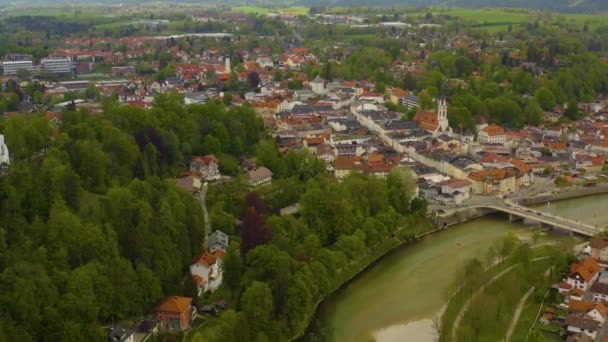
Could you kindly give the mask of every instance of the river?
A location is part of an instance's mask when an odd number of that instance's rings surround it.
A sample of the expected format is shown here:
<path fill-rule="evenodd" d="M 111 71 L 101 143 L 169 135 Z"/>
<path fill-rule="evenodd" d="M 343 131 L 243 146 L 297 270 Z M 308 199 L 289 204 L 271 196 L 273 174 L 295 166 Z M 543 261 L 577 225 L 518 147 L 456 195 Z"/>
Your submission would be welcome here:
<path fill-rule="evenodd" d="M 433 318 L 439 315 L 454 287 L 460 271 L 465 262 L 475 256 L 483 257 L 488 245 L 510 231 L 522 236 L 530 235 L 528 227 L 520 223 L 511 223 L 499 217 L 485 217 L 460 224 L 440 233 L 427 237 L 416 244 L 402 247 L 371 268 L 361 274 L 347 286 L 332 295 L 320 305 L 313 322 L 312 334 L 323 335 L 323 340 L 339 342 L 367 342 L 371 341 L 384 342 L 410 341 L 423 342 L 431 342 L 436 340 Z M 538 208 L 602 227 L 608 225 L 608 212 L 605 205 L 608 195 L 596 195 L 591 197 L 586 197 L 556 202 Z"/>

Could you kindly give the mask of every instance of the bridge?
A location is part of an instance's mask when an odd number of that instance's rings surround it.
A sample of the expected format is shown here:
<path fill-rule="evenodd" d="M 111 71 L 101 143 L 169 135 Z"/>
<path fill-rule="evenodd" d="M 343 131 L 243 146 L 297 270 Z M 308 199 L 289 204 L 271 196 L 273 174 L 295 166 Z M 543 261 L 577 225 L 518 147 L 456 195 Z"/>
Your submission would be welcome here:
<path fill-rule="evenodd" d="M 538 223 L 542 226 L 556 228 L 574 233 L 579 235 L 591 237 L 599 232 L 598 227 L 578 221 L 555 215 L 520 205 L 508 199 L 502 201 L 498 201 L 493 199 L 487 198 L 485 203 L 478 203 L 454 209 L 456 216 L 460 212 L 475 209 L 483 211 L 487 214 L 494 212 L 501 212 L 508 215 L 510 221 L 527 220 Z"/>

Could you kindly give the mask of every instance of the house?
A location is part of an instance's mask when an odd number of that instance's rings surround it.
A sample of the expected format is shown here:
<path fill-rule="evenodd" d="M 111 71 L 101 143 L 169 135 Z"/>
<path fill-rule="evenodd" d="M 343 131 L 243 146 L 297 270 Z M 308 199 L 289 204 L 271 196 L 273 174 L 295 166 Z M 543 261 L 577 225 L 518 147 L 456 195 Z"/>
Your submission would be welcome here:
<path fill-rule="evenodd" d="M 193 319 L 193 315 L 196 310 L 192 305 L 192 298 L 173 296 L 166 296 L 163 300 L 155 309 L 154 311 L 158 320 L 162 322 L 162 328 L 165 330 L 184 330 L 190 328 Z"/>
<path fill-rule="evenodd" d="M 261 167 L 253 170 L 247 171 L 247 175 L 249 179 L 250 186 L 255 187 L 266 184 L 271 183 L 273 174 L 267 167 Z"/>
<path fill-rule="evenodd" d="M 10 164 L 10 160 L 9 151 L 7 146 L 5 142 L 4 135 L 0 134 L 0 166 L 4 164 L 8 165 Z"/>
<path fill-rule="evenodd" d="M 593 296 L 593 301 L 597 302 L 601 302 L 604 301 L 608 302 L 608 283 L 600 282 L 601 281 L 597 281 L 591 286 L 590 291 Z"/>
<path fill-rule="evenodd" d="M 364 101 L 381 104 L 385 103 L 385 98 L 384 94 L 380 93 L 375 93 L 367 92 L 369 93 L 364 93 L 360 95 L 359 100 Z"/>
<path fill-rule="evenodd" d="M 122 327 L 123 326 L 117 325 L 109 329 L 110 330 L 108 336 L 108 342 L 134 342 L 134 334 L 132 330 L 127 330 Z"/>
<path fill-rule="evenodd" d="M 504 144 L 506 140 L 506 136 L 505 131 L 502 127 L 495 125 L 489 125 L 479 131 L 478 136 L 478 142 L 484 144 L 489 144 L 493 143 L 498 144 Z"/>
<path fill-rule="evenodd" d="M 210 253 L 215 253 L 218 249 L 226 253 L 228 249 L 229 245 L 229 239 L 228 235 L 219 230 L 217 230 L 209 235 L 207 242 L 208 248 Z"/>
<path fill-rule="evenodd" d="M 471 172 L 469 174 L 469 179 L 472 184 L 471 189 L 474 194 L 485 195 L 504 195 L 513 192 L 517 190 L 517 174 L 514 168 L 507 168 L 503 169 L 493 169 Z"/>
<path fill-rule="evenodd" d="M 300 89 L 294 91 L 294 98 L 299 101 L 306 101 L 315 96 L 315 94 L 312 90 L 306 89 Z"/>
<path fill-rule="evenodd" d="M 195 173 L 197 172 L 193 172 L 189 174 L 175 179 L 175 182 L 177 186 L 193 194 L 197 194 L 201 191 L 202 185 L 201 178 Z"/>
<path fill-rule="evenodd" d="M 206 292 L 213 292 L 221 285 L 223 278 L 222 261 L 225 255 L 224 251 L 218 248 L 215 252 L 211 253 L 208 251 L 204 251 L 195 257 L 190 267 L 190 273 L 197 287 L 199 296 Z"/>
<path fill-rule="evenodd" d="M 313 92 L 318 95 L 323 94 L 326 92 L 325 86 L 325 82 L 321 77 L 317 75 L 309 84 L 310 85 Z"/>
<path fill-rule="evenodd" d="M 567 277 L 566 282 L 571 285 L 575 289 L 580 289 L 585 291 L 598 279 L 601 268 L 598 263 L 594 258 L 588 258 L 578 263 L 570 265 L 570 272 Z"/>
<path fill-rule="evenodd" d="M 401 104 L 407 108 L 407 109 L 418 108 L 419 106 L 419 97 L 411 94 L 410 94 L 401 98 Z"/>
<path fill-rule="evenodd" d="M 566 317 L 565 323 L 568 332 L 573 333 L 582 333 L 594 340 L 597 336 L 598 331 L 600 327 L 600 322 L 593 320 L 593 319 L 582 316 L 571 314 Z"/>
<path fill-rule="evenodd" d="M 219 160 L 213 155 L 208 155 L 204 156 L 193 156 L 190 165 L 190 170 L 200 172 L 203 180 L 214 180 L 218 179 L 222 176 L 219 171 Z"/>
<path fill-rule="evenodd" d="M 592 309 L 586 313 L 586 317 L 588 317 L 603 324 L 605 322 L 607 313 L 608 313 L 608 308 L 604 303 L 600 302 Z"/>
<path fill-rule="evenodd" d="M 600 265 L 604 267 L 608 266 L 608 238 L 604 237 L 599 237 L 591 240 L 590 242 L 591 254 L 590 252 L 591 257 L 597 260 Z"/>
<path fill-rule="evenodd" d="M 410 94 L 409 93 L 409 92 L 401 88 L 397 87 L 396 87 L 392 89 L 390 96 L 390 100 L 393 104 L 398 105 L 402 104 L 402 102 L 403 98 Z"/>
<path fill-rule="evenodd" d="M 583 333 L 576 333 L 567 337 L 566 342 L 593 342 L 593 339 L 587 335 Z"/>
<path fill-rule="evenodd" d="M 460 197 L 455 203 L 458 204 L 465 200 L 469 199 L 470 197 L 471 181 L 464 179 L 465 180 L 451 179 L 452 180 L 447 180 L 440 183 L 441 187 L 441 194 L 448 194 Z"/>

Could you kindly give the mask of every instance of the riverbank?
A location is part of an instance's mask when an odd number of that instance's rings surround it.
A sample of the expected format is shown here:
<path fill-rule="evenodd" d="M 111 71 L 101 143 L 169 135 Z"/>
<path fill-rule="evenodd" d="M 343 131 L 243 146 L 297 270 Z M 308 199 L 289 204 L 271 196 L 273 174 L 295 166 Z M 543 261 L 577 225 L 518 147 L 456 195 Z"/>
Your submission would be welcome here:
<path fill-rule="evenodd" d="M 336 341 L 368 342 L 372 340 L 379 342 L 400 342 L 414 337 L 419 342 L 431 342 L 437 339 L 437 323 L 433 318 L 441 315 L 441 310 L 445 308 L 450 297 L 457 288 L 456 281 L 461 275 L 465 264 L 470 259 L 486 255 L 489 246 L 499 238 L 511 232 L 528 241 L 536 241 L 528 226 L 508 221 L 498 216 L 489 215 L 462 223 L 446 229 L 442 227 L 429 231 L 428 235 L 418 234 L 420 240 L 395 246 L 383 257 L 362 270 L 353 278 L 319 302 L 306 336 L 299 341 Z M 593 217 L 587 210 L 598 212 L 597 221 L 608 223 L 608 212 L 601 208 L 608 195 L 597 195 L 551 204 L 551 208 L 570 218 L 586 220 Z M 558 242 L 569 237 L 549 234 L 547 239 Z M 527 313 L 525 309 L 521 316 L 524 320 Z M 518 336 L 518 327 L 513 336 Z"/>
<path fill-rule="evenodd" d="M 453 279 L 460 273 L 465 262 L 473 257 L 484 254 L 488 246 L 498 238 L 510 232 L 529 235 L 527 230 L 521 229 L 519 225 L 495 218 L 482 218 L 461 226 L 448 229 L 436 229 L 433 234 L 427 235 L 415 243 L 401 244 L 376 263 L 362 271 L 354 278 L 320 303 L 307 336 L 299 341 L 342 341 L 365 342 L 372 340 L 382 342 L 403 341 L 404 336 L 411 337 L 415 335 L 418 341 L 431 341 L 436 339 L 436 324 L 433 319 L 445 305 L 447 294 L 453 292 Z"/>
<path fill-rule="evenodd" d="M 530 206 L 550 202 L 567 200 L 596 195 L 604 194 L 608 193 L 608 183 L 600 183 L 595 186 L 586 187 L 582 186 L 575 186 L 560 188 L 560 192 L 556 194 L 537 195 L 532 197 L 521 198 L 521 199 L 516 198 L 514 201 L 521 205 Z"/>
<path fill-rule="evenodd" d="M 519 245 L 507 259 L 483 270 L 478 269 L 481 264 L 470 261 L 465 268 L 469 273 L 461 286 L 451 297 L 441 320 L 441 332 L 440 341 L 466 341 L 472 338 L 471 334 L 475 331 L 475 337 L 486 336 L 480 340 L 503 340 L 505 334 L 513 334 L 508 331 L 510 327 L 517 309 L 515 305 L 519 303 L 524 295 L 530 291 L 529 285 L 520 283 L 520 279 L 537 279 L 550 264 L 553 253 L 550 246 L 540 246 L 531 250 L 527 246 Z M 484 312 L 489 313 L 485 316 L 493 316 L 493 320 L 483 320 Z M 499 293 L 504 295 L 497 297 Z M 523 253 L 527 249 L 528 253 Z M 472 324 L 476 324 L 473 329 Z"/>
<path fill-rule="evenodd" d="M 327 295 L 320 299 L 315 303 L 313 312 L 307 319 L 307 331 L 309 330 L 312 323 L 313 318 L 317 315 L 319 307 L 323 302 L 330 298 L 336 293 L 348 286 L 367 270 L 373 268 L 374 266 L 390 256 L 401 248 L 410 244 L 414 243 L 430 233 L 439 232 L 442 228 L 436 229 L 431 221 L 428 217 L 420 218 L 416 223 L 421 227 L 420 231 L 415 237 L 402 235 L 407 227 L 404 227 L 395 232 L 392 237 L 387 237 L 384 241 L 380 242 L 374 250 L 368 251 L 368 253 L 349 267 L 349 269 L 341 276 L 337 286 L 330 291 Z M 291 339 L 293 341 L 304 342 L 308 341 L 306 331 Z"/>

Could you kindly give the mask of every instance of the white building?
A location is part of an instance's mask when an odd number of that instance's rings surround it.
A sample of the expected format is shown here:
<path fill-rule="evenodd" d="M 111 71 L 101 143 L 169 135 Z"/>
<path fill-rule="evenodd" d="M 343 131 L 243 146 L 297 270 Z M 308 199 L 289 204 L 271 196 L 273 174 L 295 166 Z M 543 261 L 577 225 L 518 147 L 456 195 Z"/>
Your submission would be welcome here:
<path fill-rule="evenodd" d="M 494 125 L 490 125 L 483 128 L 478 134 L 478 142 L 484 144 L 504 144 L 506 140 L 506 136 L 505 131 L 502 127 Z"/>
<path fill-rule="evenodd" d="M 322 79 L 317 75 L 309 84 L 310 84 L 312 91 L 316 94 L 323 94 L 326 92 L 325 87 L 325 81 Z"/>
<path fill-rule="evenodd" d="M 8 148 L 6 144 L 5 145 L 4 135 L 0 134 L 0 166 L 4 164 L 9 165 L 10 163 L 10 157 Z"/>
<path fill-rule="evenodd" d="M 68 57 L 50 57 L 41 60 L 41 67 L 43 73 L 50 74 L 66 74 L 72 72 L 72 63 Z"/>
<path fill-rule="evenodd" d="M 33 62 L 30 60 L 25 60 L 23 61 L 7 61 L 2 63 L 3 70 L 5 75 L 16 75 L 19 69 L 20 70 L 26 70 L 30 72 L 34 71 Z"/>

